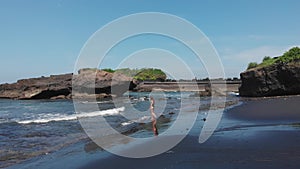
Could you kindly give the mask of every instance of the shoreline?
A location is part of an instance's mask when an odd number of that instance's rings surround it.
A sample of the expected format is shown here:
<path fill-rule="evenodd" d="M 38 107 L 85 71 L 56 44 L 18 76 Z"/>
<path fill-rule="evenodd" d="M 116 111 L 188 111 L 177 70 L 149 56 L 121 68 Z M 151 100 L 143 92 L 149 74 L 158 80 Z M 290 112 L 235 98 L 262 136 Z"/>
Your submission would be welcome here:
<path fill-rule="evenodd" d="M 300 156 L 300 149 L 298 145 L 300 138 L 300 127 L 294 126 L 295 122 L 300 122 L 300 116 L 298 105 L 300 96 L 288 97 L 289 105 L 296 105 L 291 107 L 284 107 L 287 109 L 299 118 L 295 119 L 288 114 L 281 114 L 281 117 L 287 117 L 284 124 L 279 118 L 259 121 L 254 120 L 250 125 L 249 120 L 237 116 L 238 113 L 247 114 L 252 112 L 250 107 L 256 110 L 264 110 L 267 117 L 272 117 L 272 112 L 279 109 L 269 109 L 269 104 L 275 103 L 278 105 L 279 101 L 285 105 L 286 97 L 261 99 L 256 101 L 242 100 L 243 104 L 227 109 L 224 113 L 224 118 L 219 128 L 208 141 L 203 144 L 198 144 L 198 138 L 195 126 L 191 131 L 189 135 L 179 144 L 168 152 L 153 157 L 141 159 L 133 159 L 121 157 L 115 155 L 111 155 L 103 159 L 93 161 L 86 165 L 78 167 L 79 169 L 92 168 L 115 168 L 121 166 L 124 168 L 169 168 L 205 168 L 209 169 L 220 168 L 242 168 L 246 169 L 261 168 L 272 168 L 274 169 L 289 168 L 297 169 L 300 164 L 299 160 Z M 262 107 L 254 106 L 260 102 Z M 254 116 L 259 116 L 259 112 L 251 115 Z M 201 121 L 196 122 L 201 123 Z"/>
<path fill-rule="evenodd" d="M 26 168 L 26 166 L 36 166 L 33 164 L 38 164 L 42 168 L 48 168 L 52 166 L 59 168 L 70 166 L 69 168 L 115 168 L 121 166 L 126 169 L 129 168 L 175 168 L 205 168 L 209 169 L 213 168 L 243 168 L 247 169 L 258 168 L 296 168 L 300 163 L 295 159 L 290 159 L 291 154 L 300 157 L 300 148 L 297 146 L 300 139 L 300 116 L 298 104 L 300 100 L 300 96 L 282 96 L 278 97 L 256 98 L 249 98 L 237 97 L 238 102 L 229 102 L 223 114 L 223 117 L 219 126 L 211 138 L 203 144 L 198 144 L 198 139 L 199 131 L 203 125 L 203 112 L 209 109 L 204 108 L 200 109 L 197 120 L 190 132 L 182 142 L 167 152 L 157 156 L 143 159 L 130 159 L 117 156 L 104 151 L 92 142 L 88 140 L 70 145 L 48 155 L 39 156 L 9 167 L 13 169 L 18 168 Z M 283 108 L 288 114 L 280 114 L 276 118 L 266 119 L 255 119 L 263 112 L 268 117 L 272 117 L 274 110 L 280 111 L 280 108 L 269 108 L 275 105 Z M 61 159 L 56 159 L 56 154 L 61 154 L 64 152 L 71 155 L 63 155 Z M 66 165 L 66 160 L 70 162 L 75 160 L 77 163 Z M 147 148 L 147 145 L 141 145 L 142 149 Z M 35 160 L 46 159 L 41 161 L 32 161 Z"/>

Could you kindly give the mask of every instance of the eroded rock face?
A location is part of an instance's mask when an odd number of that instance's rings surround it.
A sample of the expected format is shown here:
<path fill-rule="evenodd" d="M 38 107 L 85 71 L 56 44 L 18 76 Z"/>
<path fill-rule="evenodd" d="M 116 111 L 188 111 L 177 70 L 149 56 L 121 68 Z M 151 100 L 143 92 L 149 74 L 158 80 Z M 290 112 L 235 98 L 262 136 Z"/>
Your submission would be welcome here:
<path fill-rule="evenodd" d="M 241 73 L 240 75 L 242 83 L 239 89 L 239 92 L 241 96 L 255 97 L 266 96 L 292 95 L 300 94 L 300 61 L 285 64 L 282 63 L 273 65 L 268 67 L 258 68 L 251 69 Z"/>
<path fill-rule="evenodd" d="M 70 99 L 72 95 L 72 77 L 75 85 L 77 94 L 81 96 L 88 96 L 94 93 L 98 97 L 110 94 L 112 89 L 116 94 L 122 94 L 131 88 L 135 87 L 130 78 L 121 74 L 115 74 L 103 71 L 97 70 L 88 70 L 84 71 L 79 71 L 78 75 L 67 74 L 57 75 L 52 75 L 49 77 L 32 78 L 28 79 L 19 80 L 15 83 L 11 84 L 0 84 L 0 98 L 21 99 Z"/>
<path fill-rule="evenodd" d="M 92 94 L 94 93 L 99 94 L 103 93 L 104 94 L 112 94 L 117 96 L 120 95 L 129 90 L 132 90 L 136 85 L 132 82 L 132 78 L 131 78 L 119 73 L 110 73 L 105 71 L 95 70 L 81 70 L 80 72 L 79 70 L 79 75 L 74 76 L 73 79 L 73 84 L 74 90 L 73 95 L 81 97 L 83 93 L 88 94 Z M 101 95 L 96 95 L 99 96 Z"/>
<path fill-rule="evenodd" d="M 18 80 L 16 83 L 10 84 L 4 84 L 0 85 L 0 96 L 1 98 L 22 99 L 49 99 L 53 97 L 59 96 L 62 97 L 64 96 L 65 98 L 70 97 L 72 82 L 72 74 L 65 74 L 61 75 L 51 75 L 50 77 L 46 77 L 34 78 Z"/>

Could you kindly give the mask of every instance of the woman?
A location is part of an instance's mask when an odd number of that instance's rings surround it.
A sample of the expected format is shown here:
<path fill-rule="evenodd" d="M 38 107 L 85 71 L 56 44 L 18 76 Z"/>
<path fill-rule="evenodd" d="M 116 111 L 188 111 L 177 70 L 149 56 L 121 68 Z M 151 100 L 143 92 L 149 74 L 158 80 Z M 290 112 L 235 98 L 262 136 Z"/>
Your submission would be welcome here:
<path fill-rule="evenodd" d="M 155 101 L 152 96 L 151 98 L 150 96 L 150 109 L 151 113 L 152 127 L 154 134 L 156 137 L 158 134 L 158 132 L 156 124 L 157 122 L 156 118 L 156 114 L 154 112 L 154 107 Z"/>

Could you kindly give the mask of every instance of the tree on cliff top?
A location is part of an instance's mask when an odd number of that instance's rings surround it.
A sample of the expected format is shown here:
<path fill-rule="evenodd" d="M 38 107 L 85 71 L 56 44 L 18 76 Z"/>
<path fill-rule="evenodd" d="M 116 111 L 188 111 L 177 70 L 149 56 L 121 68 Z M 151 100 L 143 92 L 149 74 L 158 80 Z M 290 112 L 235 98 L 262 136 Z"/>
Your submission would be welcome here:
<path fill-rule="evenodd" d="M 257 67 L 259 65 L 255 62 L 250 62 L 248 65 L 247 70 L 253 68 Z"/>
<path fill-rule="evenodd" d="M 271 56 L 266 56 L 263 58 L 263 62 L 265 62 L 273 58 L 269 57 Z"/>

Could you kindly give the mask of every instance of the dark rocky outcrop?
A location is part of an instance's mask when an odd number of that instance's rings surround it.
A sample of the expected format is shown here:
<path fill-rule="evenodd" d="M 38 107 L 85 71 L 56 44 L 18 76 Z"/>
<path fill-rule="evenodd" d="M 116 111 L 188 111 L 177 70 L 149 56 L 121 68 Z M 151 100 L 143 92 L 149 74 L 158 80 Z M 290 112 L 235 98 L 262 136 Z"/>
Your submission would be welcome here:
<path fill-rule="evenodd" d="M 100 98 L 104 94 L 122 95 L 125 91 L 132 90 L 136 85 L 132 82 L 132 78 L 126 76 L 120 73 L 110 73 L 105 71 L 90 69 L 87 69 L 79 71 L 79 75 L 74 76 L 73 79 L 73 84 L 74 90 L 73 94 L 80 97 L 82 96 L 86 97 L 87 96 L 81 94 L 90 94 L 97 93 Z"/>
<path fill-rule="evenodd" d="M 256 68 L 250 69 L 240 74 L 242 84 L 239 89 L 240 95 L 243 96 L 253 97 L 268 96 L 291 95 L 295 95 L 300 94 L 300 60 L 288 63 L 277 63 L 273 65 L 265 67 Z"/>
<path fill-rule="evenodd" d="M 53 97 L 57 97 L 59 96 L 65 98 L 70 98 L 71 89 L 72 83 L 72 74 L 65 74 L 61 75 L 51 75 L 50 77 L 46 77 L 34 78 L 18 80 L 16 83 L 10 84 L 4 84 L 0 85 L 0 97 L 2 98 L 21 99 L 49 99 Z"/>
<path fill-rule="evenodd" d="M 122 94 L 127 91 L 135 87 L 130 78 L 122 74 L 115 74 L 104 71 L 97 70 L 93 69 L 80 70 L 78 75 L 68 74 L 56 75 L 52 75 L 49 77 L 32 78 L 28 79 L 19 80 L 15 83 L 11 84 L 0 84 L 0 98 L 19 99 L 68 99 L 72 98 L 72 77 L 73 79 L 73 86 L 76 90 L 75 94 L 80 98 L 91 97 L 95 97 L 91 94 L 96 94 L 96 98 L 101 98 L 110 97 L 111 94 L 117 95 Z"/>

